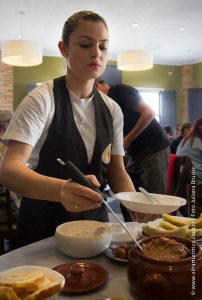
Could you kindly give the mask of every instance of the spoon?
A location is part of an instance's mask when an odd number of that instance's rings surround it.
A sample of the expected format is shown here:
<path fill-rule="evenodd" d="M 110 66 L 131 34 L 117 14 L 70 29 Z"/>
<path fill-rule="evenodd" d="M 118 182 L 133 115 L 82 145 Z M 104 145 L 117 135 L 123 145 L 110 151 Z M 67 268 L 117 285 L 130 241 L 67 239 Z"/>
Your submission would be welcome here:
<path fill-rule="evenodd" d="M 143 188 L 141 187 L 139 187 L 139 191 L 145 195 L 148 200 L 149 197 L 149 200 L 155 204 L 160 204 L 159 200 L 152 195 Z"/>
<path fill-rule="evenodd" d="M 95 231 L 93 233 L 94 238 L 99 239 L 101 238 L 103 234 L 108 232 L 111 230 L 103 226 L 99 226 L 101 227 L 97 227 Z"/>
<path fill-rule="evenodd" d="M 104 204 L 113 215 L 120 224 L 125 230 L 132 239 L 136 245 L 140 250 L 143 253 L 142 248 L 138 241 L 137 241 L 127 228 L 122 222 L 116 214 L 112 209 L 107 203 L 105 200 L 106 200 L 106 196 L 97 188 L 92 185 L 86 178 L 82 172 L 70 161 L 68 161 L 65 163 L 60 159 L 58 157 L 57 161 L 64 166 L 64 171 L 65 169 L 69 177 L 73 180 L 73 181 L 78 183 L 91 189 L 97 192 L 102 196 L 104 200 L 103 202 Z"/>

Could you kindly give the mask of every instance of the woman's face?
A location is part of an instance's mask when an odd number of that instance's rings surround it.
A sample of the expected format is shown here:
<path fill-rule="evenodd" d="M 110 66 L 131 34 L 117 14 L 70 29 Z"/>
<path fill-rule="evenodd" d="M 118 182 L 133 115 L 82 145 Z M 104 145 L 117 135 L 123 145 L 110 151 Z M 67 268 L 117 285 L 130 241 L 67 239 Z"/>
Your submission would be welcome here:
<path fill-rule="evenodd" d="M 188 136 L 190 133 L 192 129 L 193 128 L 186 128 L 183 133 L 183 136 L 184 138 L 188 137 Z"/>
<path fill-rule="evenodd" d="M 75 29 L 71 34 L 69 38 L 69 42 L 65 49 L 66 55 L 67 56 L 68 72 L 74 76 L 83 80 L 95 79 L 101 75 L 104 71 L 106 66 L 108 53 L 108 42 L 109 44 L 108 35 L 108 30 L 102 22 L 82 21 Z"/>

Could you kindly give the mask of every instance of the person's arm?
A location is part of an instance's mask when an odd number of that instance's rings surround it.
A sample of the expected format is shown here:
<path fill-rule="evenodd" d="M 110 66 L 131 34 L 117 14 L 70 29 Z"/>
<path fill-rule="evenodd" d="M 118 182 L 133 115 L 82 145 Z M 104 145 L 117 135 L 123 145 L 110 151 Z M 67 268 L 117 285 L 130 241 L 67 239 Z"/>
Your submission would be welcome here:
<path fill-rule="evenodd" d="M 20 194 L 31 198 L 51 201 L 56 202 L 61 202 L 68 211 L 83 211 L 96 208 L 100 206 L 100 202 L 102 202 L 102 197 L 98 193 L 71 181 L 72 180 L 66 180 L 45 176 L 37 173 L 26 166 L 26 164 L 32 152 L 32 146 L 16 141 L 9 141 L 6 152 L 1 165 L 0 174 L 0 182 L 9 189 Z M 99 184 L 95 176 L 92 175 L 87 178 L 98 188 Z"/>
<path fill-rule="evenodd" d="M 140 100 L 135 107 L 135 110 L 140 113 L 140 116 L 137 122 L 130 132 L 124 137 L 124 148 L 127 150 L 130 145 L 133 141 L 135 139 L 146 129 L 153 119 L 155 115 L 154 111 L 150 108 L 150 106 L 146 104 L 143 100 Z"/>
<path fill-rule="evenodd" d="M 123 160 L 123 156 L 117 155 L 112 155 L 107 175 L 107 180 L 111 188 L 114 193 L 123 192 L 135 191 L 135 189 L 130 177 L 127 173 L 125 169 Z"/>
<path fill-rule="evenodd" d="M 131 192 L 135 191 L 135 189 L 130 177 L 127 173 L 125 169 L 122 156 L 114 155 L 112 155 L 111 158 L 110 164 L 107 176 L 107 180 L 111 188 L 114 193 L 123 192 Z M 147 213 L 138 213 L 133 211 L 129 211 L 130 214 L 132 219 L 133 220 L 140 223 L 146 223 L 146 222 L 154 220 L 160 217 L 160 215 L 155 215 Z"/>

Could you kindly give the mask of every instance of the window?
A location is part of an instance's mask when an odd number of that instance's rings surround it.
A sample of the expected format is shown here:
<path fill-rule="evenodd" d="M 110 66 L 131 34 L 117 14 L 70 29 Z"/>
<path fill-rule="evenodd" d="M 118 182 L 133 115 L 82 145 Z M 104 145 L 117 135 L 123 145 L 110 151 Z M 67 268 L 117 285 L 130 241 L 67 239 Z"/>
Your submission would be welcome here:
<path fill-rule="evenodd" d="M 176 92 L 175 90 L 171 91 L 165 91 L 164 89 L 146 88 L 136 88 L 139 92 L 144 101 L 154 110 L 156 120 L 160 123 L 161 127 L 170 126 L 174 129 L 176 125 L 177 121 L 176 118 L 176 110 L 177 112 L 176 103 L 177 103 Z"/>
<path fill-rule="evenodd" d="M 158 122 L 160 122 L 160 90 L 148 90 L 138 89 L 139 92 L 144 101 L 152 108 L 155 113 L 155 117 Z"/>

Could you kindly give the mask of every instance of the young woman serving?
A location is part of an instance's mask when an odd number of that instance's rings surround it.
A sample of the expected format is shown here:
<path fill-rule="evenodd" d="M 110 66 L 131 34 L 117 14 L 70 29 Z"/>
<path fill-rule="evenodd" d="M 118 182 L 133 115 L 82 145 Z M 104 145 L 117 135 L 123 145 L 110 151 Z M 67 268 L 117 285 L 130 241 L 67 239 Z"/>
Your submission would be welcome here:
<path fill-rule="evenodd" d="M 82 11 L 71 16 L 64 24 L 62 38 L 58 45 L 61 53 L 67 63 L 67 75 L 42 84 L 25 97 L 17 109 L 6 133 L 3 138 L 7 148 L 1 167 L 0 179 L 2 184 L 14 191 L 20 193 L 23 197 L 21 204 L 17 229 L 18 233 L 18 241 L 20 246 L 45 238 L 54 234 L 56 226 L 64 222 L 81 219 L 107 221 L 108 217 L 105 206 L 102 204 L 103 198 L 97 193 L 72 181 L 64 175 L 61 166 L 57 161 L 57 157 L 65 161 L 71 160 L 88 178 L 96 187 L 100 187 L 107 180 L 114 192 L 129 191 L 134 191 L 133 185 L 124 168 L 123 159 L 124 152 L 123 145 L 123 120 L 122 113 L 118 105 L 107 96 L 94 88 L 94 80 L 104 72 L 107 60 L 109 39 L 107 26 L 103 18 L 94 12 Z"/>

